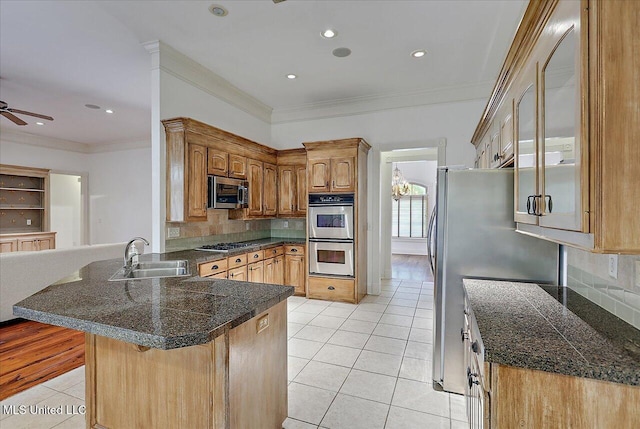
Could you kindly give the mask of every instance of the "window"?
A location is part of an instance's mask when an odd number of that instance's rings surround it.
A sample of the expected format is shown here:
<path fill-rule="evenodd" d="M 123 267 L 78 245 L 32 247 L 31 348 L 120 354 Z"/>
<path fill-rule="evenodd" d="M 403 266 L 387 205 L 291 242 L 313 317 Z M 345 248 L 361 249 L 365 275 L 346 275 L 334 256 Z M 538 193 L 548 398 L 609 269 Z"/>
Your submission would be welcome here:
<path fill-rule="evenodd" d="M 426 187 L 415 183 L 411 183 L 409 193 L 396 201 L 392 199 L 392 237 L 423 238 L 427 236 L 428 218 L 428 206 L 427 191 Z"/>

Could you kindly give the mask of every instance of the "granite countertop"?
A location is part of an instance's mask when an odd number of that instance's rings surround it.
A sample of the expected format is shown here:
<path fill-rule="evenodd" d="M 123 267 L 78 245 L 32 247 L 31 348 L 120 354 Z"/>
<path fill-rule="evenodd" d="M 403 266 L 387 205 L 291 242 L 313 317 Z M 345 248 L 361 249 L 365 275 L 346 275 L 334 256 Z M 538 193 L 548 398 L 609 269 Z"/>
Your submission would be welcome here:
<path fill-rule="evenodd" d="M 487 280 L 465 279 L 464 286 L 484 344 L 486 362 L 632 385 L 640 387 L 640 331 L 568 288 L 533 284 Z"/>
<path fill-rule="evenodd" d="M 155 279 L 141 279 L 111 282 L 107 280 L 122 267 L 122 258 L 95 262 L 83 267 L 71 280 L 54 284 L 14 305 L 14 312 L 16 316 L 104 336 L 136 344 L 162 349 L 170 349 L 207 343 L 228 329 L 232 329 L 294 294 L 294 287 L 219 279 L 208 279 L 197 277 L 179 277 Z M 197 263 L 223 258 L 230 255 L 191 250 L 161 254 L 143 255 L 140 260 L 164 260 L 189 259 L 192 276 L 197 276 Z M 256 242 L 256 246 L 237 253 L 242 253 L 283 243 L 301 243 L 291 239 L 267 239 Z"/>

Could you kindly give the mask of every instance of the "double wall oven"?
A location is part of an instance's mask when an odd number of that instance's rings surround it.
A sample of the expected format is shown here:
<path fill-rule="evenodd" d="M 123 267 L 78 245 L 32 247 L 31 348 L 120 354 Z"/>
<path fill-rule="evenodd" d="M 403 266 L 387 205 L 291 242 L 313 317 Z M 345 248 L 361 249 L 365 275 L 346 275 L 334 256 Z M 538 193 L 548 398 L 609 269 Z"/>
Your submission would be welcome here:
<path fill-rule="evenodd" d="M 314 275 L 321 275 L 354 277 L 354 194 L 309 194 L 309 219 L 308 223 L 309 245 L 309 274 Z"/>

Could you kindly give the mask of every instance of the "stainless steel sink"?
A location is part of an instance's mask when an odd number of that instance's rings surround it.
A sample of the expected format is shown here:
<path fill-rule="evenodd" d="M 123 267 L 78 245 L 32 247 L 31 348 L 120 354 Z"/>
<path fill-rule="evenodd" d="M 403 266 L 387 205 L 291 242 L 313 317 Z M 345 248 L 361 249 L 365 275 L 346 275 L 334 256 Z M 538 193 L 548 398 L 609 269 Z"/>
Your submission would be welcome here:
<path fill-rule="evenodd" d="M 135 265 L 130 269 L 120 268 L 108 281 L 119 281 L 137 279 L 164 278 L 171 277 L 184 277 L 191 276 L 188 260 L 171 260 L 169 261 L 151 261 L 141 262 Z"/>

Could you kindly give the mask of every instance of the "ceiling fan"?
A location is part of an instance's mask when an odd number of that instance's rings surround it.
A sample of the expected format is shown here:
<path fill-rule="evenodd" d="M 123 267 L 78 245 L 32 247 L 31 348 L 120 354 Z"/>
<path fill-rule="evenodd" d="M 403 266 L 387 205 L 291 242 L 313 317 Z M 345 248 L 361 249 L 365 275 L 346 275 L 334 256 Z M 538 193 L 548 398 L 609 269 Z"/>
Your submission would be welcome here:
<path fill-rule="evenodd" d="M 51 121 L 55 119 L 50 116 L 35 113 L 16 109 L 9 108 L 7 103 L 3 101 L 0 101 L 0 115 L 1 115 L 18 125 L 21 126 L 27 125 L 27 122 L 26 122 L 14 115 L 14 113 L 18 114 L 31 116 Z"/>

